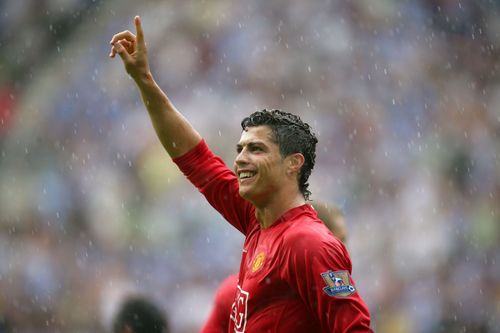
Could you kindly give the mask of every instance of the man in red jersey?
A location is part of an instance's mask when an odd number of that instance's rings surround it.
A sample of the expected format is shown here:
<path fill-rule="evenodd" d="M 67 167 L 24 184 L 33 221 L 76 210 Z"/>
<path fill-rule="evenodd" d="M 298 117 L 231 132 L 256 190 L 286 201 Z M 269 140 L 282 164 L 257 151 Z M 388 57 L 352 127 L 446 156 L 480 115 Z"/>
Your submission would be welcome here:
<path fill-rule="evenodd" d="M 224 333 L 228 332 L 230 317 L 230 313 L 236 291 L 238 280 L 238 273 L 228 275 L 219 286 L 215 294 L 212 309 L 206 321 L 200 331 L 200 333 Z M 323 202 L 313 202 L 312 205 L 316 211 L 318 216 L 333 234 L 336 237 L 345 244 L 347 235 L 344 215 L 338 207 L 327 204 Z"/>
<path fill-rule="evenodd" d="M 230 318 L 230 314 L 236 292 L 238 281 L 238 273 L 234 273 L 225 278 L 219 286 L 215 294 L 212 309 L 206 321 L 200 331 L 200 333 L 227 333 L 229 329 Z"/>
<path fill-rule="evenodd" d="M 231 310 L 229 332 L 241 333 L 248 332 L 371 332 L 369 310 L 359 294 L 351 277 L 352 264 L 348 252 L 342 243 L 336 239 L 319 219 L 315 211 L 306 201 L 310 194 L 307 181 L 315 162 L 315 148 L 317 141 L 309 126 L 294 115 L 277 110 L 256 112 L 244 119 L 233 172 L 223 163 L 222 159 L 214 155 L 200 135 L 178 111 L 155 81 L 150 71 L 140 18 L 135 16 L 136 35 L 127 30 L 112 36 L 110 57 L 120 56 L 127 72 L 135 81 L 161 143 L 185 175 L 226 219 L 246 236 L 238 277 L 237 291 Z"/>

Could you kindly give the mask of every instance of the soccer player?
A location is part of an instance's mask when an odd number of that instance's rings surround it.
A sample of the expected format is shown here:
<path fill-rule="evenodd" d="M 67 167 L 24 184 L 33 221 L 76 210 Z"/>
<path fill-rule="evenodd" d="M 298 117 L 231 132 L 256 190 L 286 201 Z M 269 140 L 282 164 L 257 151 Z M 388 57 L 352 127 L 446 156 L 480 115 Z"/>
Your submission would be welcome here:
<path fill-rule="evenodd" d="M 169 333 L 168 323 L 165 315 L 155 303 L 143 297 L 131 297 L 126 299 L 120 308 L 113 322 L 113 333 Z"/>
<path fill-rule="evenodd" d="M 200 331 L 200 333 L 227 333 L 229 327 L 230 313 L 237 287 L 238 277 L 238 273 L 227 276 L 219 286 L 215 294 L 212 309 L 206 321 Z M 347 235 L 344 215 L 338 207 L 327 204 L 323 202 L 313 202 L 312 205 L 316 211 L 320 220 L 324 223 L 333 234 L 336 237 L 345 244 Z"/>
<path fill-rule="evenodd" d="M 289 333 L 310 332 L 371 332 L 369 310 L 359 294 L 351 275 L 352 264 L 345 246 L 335 238 L 319 219 L 315 211 L 306 201 L 309 197 L 307 181 L 315 162 L 315 149 L 317 140 L 310 127 L 297 116 L 277 110 L 269 111 L 258 111 L 243 119 L 241 138 L 236 146 L 237 154 L 232 172 L 220 158 L 214 155 L 200 135 L 175 107 L 155 81 L 149 68 L 146 45 L 140 18 L 135 16 L 136 35 L 127 30 L 112 36 L 110 57 L 120 56 L 127 72 L 135 81 L 156 132 L 163 146 L 184 174 L 226 220 L 245 235 L 236 293 L 231 311 L 229 332 L 285 332 Z"/>

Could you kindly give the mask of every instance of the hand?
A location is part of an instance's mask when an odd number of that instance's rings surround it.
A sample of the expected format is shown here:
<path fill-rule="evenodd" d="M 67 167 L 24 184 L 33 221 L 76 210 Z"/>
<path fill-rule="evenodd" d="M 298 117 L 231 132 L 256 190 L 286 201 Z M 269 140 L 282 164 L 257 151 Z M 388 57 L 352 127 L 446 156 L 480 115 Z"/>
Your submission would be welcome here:
<path fill-rule="evenodd" d="M 144 39 L 143 29 L 142 31 L 141 21 L 139 16 L 135 16 L 134 20 L 136 29 L 137 36 L 127 30 L 114 35 L 109 43 L 112 45 L 109 56 L 113 59 L 117 53 L 121 58 L 125 66 L 126 71 L 132 78 L 136 80 L 150 73 L 150 70 L 147 57 L 147 51 Z"/>

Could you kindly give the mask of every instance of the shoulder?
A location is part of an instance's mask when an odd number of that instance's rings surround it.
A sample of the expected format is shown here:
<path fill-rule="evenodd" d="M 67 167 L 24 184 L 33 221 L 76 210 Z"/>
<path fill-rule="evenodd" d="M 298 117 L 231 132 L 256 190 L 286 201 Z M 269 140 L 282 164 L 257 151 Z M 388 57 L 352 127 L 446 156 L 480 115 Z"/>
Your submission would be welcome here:
<path fill-rule="evenodd" d="M 285 243 L 292 245 L 297 242 L 301 243 L 306 241 L 315 240 L 329 240 L 333 236 L 329 230 L 319 218 L 313 207 L 309 204 L 304 205 L 296 208 L 288 213 L 289 215 L 284 217 L 288 218 L 286 225 L 286 232 L 283 233 Z"/>
<path fill-rule="evenodd" d="M 308 244 L 312 247 L 319 242 L 325 242 L 327 243 L 336 240 L 332 233 L 328 229 L 318 218 L 310 217 L 306 216 L 298 220 L 291 222 L 291 224 L 284 234 L 284 244 L 292 247 L 296 247 L 302 244 Z"/>
<path fill-rule="evenodd" d="M 225 313 L 229 313 L 231 308 L 232 303 L 236 292 L 238 280 L 238 274 L 232 274 L 222 281 L 217 290 L 215 296 L 215 302 L 216 306 L 223 310 Z"/>
<path fill-rule="evenodd" d="M 347 270 L 350 272 L 352 267 L 350 257 L 347 250 L 342 242 L 335 237 L 324 225 L 321 221 L 301 221 L 301 223 L 289 228 L 285 234 L 281 250 L 283 255 L 282 260 L 284 267 L 295 272 L 301 272 L 306 270 L 312 273 L 317 271 L 338 270 Z"/>
<path fill-rule="evenodd" d="M 235 273 L 230 275 L 223 280 L 219 286 L 218 291 L 218 293 L 228 293 L 226 292 L 234 293 L 234 290 L 235 292 L 238 281 L 238 275 Z"/>

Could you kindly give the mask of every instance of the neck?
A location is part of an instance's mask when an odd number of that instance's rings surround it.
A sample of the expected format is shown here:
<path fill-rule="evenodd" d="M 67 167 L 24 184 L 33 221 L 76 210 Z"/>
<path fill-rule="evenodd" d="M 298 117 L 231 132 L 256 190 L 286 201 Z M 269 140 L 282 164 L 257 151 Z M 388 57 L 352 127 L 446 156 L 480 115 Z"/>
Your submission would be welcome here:
<path fill-rule="evenodd" d="M 292 197 L 286 198 L 278 198 L 264 205 L 255 205 L 256 211 L 256 217 L 262 229 L 265 229 L 272 225 L 279 217 L 289 210 L 302 205 L 305 204 L 305 200 L 302 194 L 298 193 L 297 195 Z"/>

